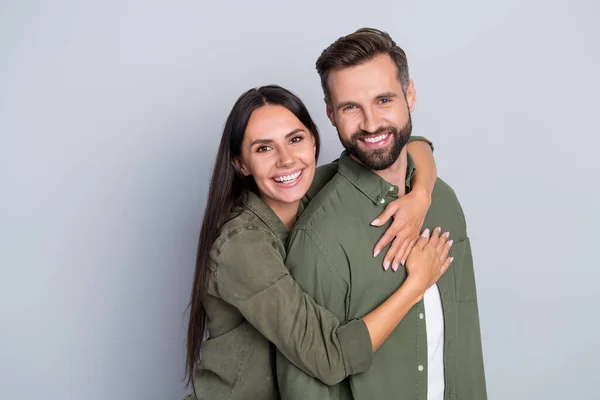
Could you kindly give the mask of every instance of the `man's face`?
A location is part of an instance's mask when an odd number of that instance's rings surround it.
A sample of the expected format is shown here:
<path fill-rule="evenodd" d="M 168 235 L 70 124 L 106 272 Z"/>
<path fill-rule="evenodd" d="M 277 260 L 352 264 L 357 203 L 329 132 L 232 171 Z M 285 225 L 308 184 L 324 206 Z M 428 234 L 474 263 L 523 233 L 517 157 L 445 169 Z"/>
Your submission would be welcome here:
<path fill-rule="evenodd" d="M 363 64 L 330 72 L 328 84 L 332 104 L 327 104 L 327 114 L 337 131 L 343 145 L 349 153 L 371 170 L 385 170 L 394 164 L 411 135 L 412 127 L 410 114 L 413 110 L 416 97 L 413 83 L 411 80 L 405 94 L 397 77 L 397 68 L 390 56 L 386 54 L 382 54 Z"/>

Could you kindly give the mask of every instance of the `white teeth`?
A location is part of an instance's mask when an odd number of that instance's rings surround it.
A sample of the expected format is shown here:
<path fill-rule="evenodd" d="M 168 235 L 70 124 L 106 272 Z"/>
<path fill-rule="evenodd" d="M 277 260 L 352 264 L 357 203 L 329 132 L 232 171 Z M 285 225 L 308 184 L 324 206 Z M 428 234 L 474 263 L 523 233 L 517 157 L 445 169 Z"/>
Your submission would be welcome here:
<path fill-rule="evenodd" d="M 366 142 L 371 143 L 376 143 L 383 140 L 384 139 L 390 134 L 386 133 L 375 137 L 373 138 L 366 138 L 362 139 Z"/>
<path fill-rule="evenodd" d="M 295 173 L 290 175 L 278 177 L 274 178 L 275 181 L 281 183 L 287 183 L 291 182 L 295 180 L 300 176 L 302 171 L 299 171 Z"/>

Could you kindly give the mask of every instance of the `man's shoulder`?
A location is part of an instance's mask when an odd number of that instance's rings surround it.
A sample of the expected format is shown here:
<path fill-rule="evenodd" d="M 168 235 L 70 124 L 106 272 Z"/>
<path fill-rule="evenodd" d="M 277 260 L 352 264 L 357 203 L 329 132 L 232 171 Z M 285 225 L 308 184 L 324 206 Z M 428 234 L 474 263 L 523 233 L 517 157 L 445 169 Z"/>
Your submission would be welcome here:
<path fill-rule="evenodd" d="M 293 231 L 312 229 L 310 230 L 318 230 L 321 226 L 329 225 L 335 222 L 336 217 L 339 217 L 344 210 L 340 203 L 341 198 L 338 194 L 340 190 L 344 190 L 348 184 L 348 181 L 336 171 L 312 198 L 298 219 L 294 226 Z M 330 212 L 336 211 L 334 215 Z"/>
<path fill-rule="evenodd" d="M 466 237 L 466 222 L 463 210 L 456 193 L 452 186 L 442 179 L 438 177 L 434 186 L 432 194 L 432 200 L 428 216 L 431 215 L 437 220 L 445 221 L 449 229 L 453 229 L 453 234 Z"/>
<path fill-rule="evenodd" d="M 338 172 L 338 159 L 331 162 L 320 166 L 316 168 L 315 175 L 310 187 L 308 191 L 305 196 L 304 202 L 307 203 L 311 201 L 317 194 L 320 191 L 325 187 Z"/>

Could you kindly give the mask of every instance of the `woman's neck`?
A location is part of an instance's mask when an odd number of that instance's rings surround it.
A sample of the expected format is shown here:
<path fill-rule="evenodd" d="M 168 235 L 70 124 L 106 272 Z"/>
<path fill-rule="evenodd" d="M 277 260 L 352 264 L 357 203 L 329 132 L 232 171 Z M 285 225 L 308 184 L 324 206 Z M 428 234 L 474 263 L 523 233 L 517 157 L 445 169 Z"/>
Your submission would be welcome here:
<path fill-rule="evenodd" d="M 291 203 L 285 203 L 277 202 L 267 199 L 263 198 L 263 199 L 281 220 L 288 230 L 291 230 L 296 220 L 299 205 L 300 201 L 299 200 L 295 202 Z"/>

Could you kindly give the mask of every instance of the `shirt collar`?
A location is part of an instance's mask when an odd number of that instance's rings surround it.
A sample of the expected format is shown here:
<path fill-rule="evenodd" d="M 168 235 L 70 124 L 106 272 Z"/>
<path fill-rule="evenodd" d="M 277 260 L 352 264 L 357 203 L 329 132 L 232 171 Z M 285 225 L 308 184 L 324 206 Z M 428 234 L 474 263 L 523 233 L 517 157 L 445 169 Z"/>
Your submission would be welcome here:
<path fill-rule="evenodd" d="M 260 220 L 266 224 L 269 228 L 284 244 L 289 234 L 288 229 L 272 209 L 256 194 L 252 192 L 249 192 L 248 198 L 245 204 L 248 209 L 257 216 Z"/>
<path fill-rule="evenodd" d="M 375 203 L 385 203 L 383 200 L 387 195 L 398 196 L 398 188 L 385 180 L 378 175 L 350 157 L 349 152 L 345 151 L 340 155 L 338 172 L 345 177 L 360 191 Z M 407 166 L 405 183 L 406 187 L 406 193 L 410 192 L 412 185 L 412 180 L 415 170 L 415 165 L 411 156 L 407 152 Z"/>

